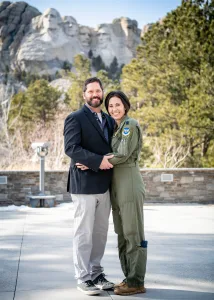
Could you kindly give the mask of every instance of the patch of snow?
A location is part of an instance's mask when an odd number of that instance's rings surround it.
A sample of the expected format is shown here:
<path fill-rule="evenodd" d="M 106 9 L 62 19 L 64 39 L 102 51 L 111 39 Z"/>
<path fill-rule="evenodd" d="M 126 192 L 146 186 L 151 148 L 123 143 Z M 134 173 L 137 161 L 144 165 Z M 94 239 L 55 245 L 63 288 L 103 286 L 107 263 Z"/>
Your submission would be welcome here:
<path fill-rule="evenodd" d="M 19 206 L 11 205 L 9 206 L 5 206 L 1 207 L 0 205 L 0 211 L 31 211 L 37 209 L 44 209 L 46 210 L 47 208 L 34 208 L 24 205 Z M 53 210 L 52 209 L 56 210 L 57 209 L 64 210 L 73 209 L 73 204 L 71 203 L 64 203 L 57 205 L 58 206 L 52 208 L 48 208 L 49 209 Z"/>

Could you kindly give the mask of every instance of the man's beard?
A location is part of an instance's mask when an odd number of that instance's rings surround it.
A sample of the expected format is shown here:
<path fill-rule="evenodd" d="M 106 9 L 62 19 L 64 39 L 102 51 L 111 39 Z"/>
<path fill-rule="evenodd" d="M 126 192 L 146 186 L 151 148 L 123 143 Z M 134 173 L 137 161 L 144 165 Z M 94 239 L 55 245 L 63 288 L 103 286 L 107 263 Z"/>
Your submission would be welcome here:
<path fill-rule="evenodd" d="M 100 106 L 103 102 L 103 96 L 102 98 L 98 96 L 97 97 L 89 98 L 90 99 L 86 98 L 86 101 L 88 104 L 89 105 L 92 107 L 96 108 Z M 99 102 L 93 103 L 94 98 L 95 99 L 99 99 Z"/>

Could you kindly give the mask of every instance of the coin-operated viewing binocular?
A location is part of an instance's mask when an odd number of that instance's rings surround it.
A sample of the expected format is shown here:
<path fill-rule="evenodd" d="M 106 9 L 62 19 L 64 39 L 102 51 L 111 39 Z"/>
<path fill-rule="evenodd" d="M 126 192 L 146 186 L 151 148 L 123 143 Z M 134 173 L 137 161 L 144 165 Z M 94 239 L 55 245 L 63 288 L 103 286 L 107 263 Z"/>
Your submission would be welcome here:
<path fill-rule="evenodd" d="M 47 195 L 45 195 L 44 186 L 45 165 L 45 155 L 46 157 L 48 153 L 48 149 L 50 145 L 48 142 L 33 142 L 31 146 L 40 158 L 40 187 L 39 185 L 40 191 L 38 195 L 33 195 L 29 196 L 30 200 L 30 203 L 32 207 L 51 207 L 55 205 L 55 196 Z"/>

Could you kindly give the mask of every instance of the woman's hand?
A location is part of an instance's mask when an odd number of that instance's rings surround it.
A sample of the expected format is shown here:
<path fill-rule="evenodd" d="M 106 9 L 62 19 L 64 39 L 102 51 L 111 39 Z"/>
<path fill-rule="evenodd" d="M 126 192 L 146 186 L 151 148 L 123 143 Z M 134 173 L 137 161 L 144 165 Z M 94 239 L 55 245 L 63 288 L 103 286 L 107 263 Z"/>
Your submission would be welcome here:
<path fill-rule="evenodd" d="M 82 164 L 78 163 L 74 164 L 76 165 L 76 167 L 82 170 L 87 170 L 90 169 L 86 166 Z"/>

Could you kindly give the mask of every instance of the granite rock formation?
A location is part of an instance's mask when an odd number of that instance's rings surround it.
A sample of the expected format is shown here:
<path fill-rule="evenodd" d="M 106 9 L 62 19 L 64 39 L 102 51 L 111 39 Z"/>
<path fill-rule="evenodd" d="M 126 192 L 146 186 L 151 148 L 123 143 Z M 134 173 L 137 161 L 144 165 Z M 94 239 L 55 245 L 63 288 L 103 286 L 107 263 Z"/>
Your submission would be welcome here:
<path fill-rule="evenodd" d="M 99 24 L 95 30 L 95 35 L 93 40 L 92 49 L 94 55 L 96 56 L 100 55 L 105 64 L 109 66 L 114 58 L 116 57 L 120 65 L 129 63 L 131 59 L 135 56 L 136 52 L 136 48 L 140 42 L 140 36 L 141 32 L 138 28 L 137 21 L 128 18 L 122 17 L 114 20 L 112 24 Z"/>
<path fill-rule="evenodd" d="M 21 42 L 23 38 L 27 32 L 32 19 L 33 18 L 41 14 L 37 9 L 31 6 L 24 2 L 20 2 L 12 3 L 9 1 L 5 1 L 0 3 L 0 72 L 9 71 L 11 63 L 14 59 L 19 48 Z"/>
<path fill-rule="evenodd" d="M 135 56 L 136 48 L 140 42 L 140 36 L 141 32 L 138 28 L 137 21 L 123 17 L 115 20 L 110 24 L 100 24 L 95 28 L 79 25 L 73 16 L 67 16 L 61 17 L 58 11 L 52 8 L 48 9 L 42 14 L 36 9 L 23 2 L 12 3 L 8 1 L 5 1 L 0 4 L 0 54 L 1 58 L 0 65 L 0 71 L 19 69 L 26 72 L 44 74 L 55 74 L 57 70 L 61 69 L 65 61 L 72 64 L 74 56 L 79 53 L 87 56 L 90 51 L 94 58 L 101 57 L 106 66 L 109 66 L 116 56 L 119 65 L 126 64 Z"/>
<path fill-rule="evenodd" d="M 104 24 L 98 25 L 95 29 L 85 26 L 78 25 L 75 19 L 70 16 L 61 17 L 55 9 L 48 9 L 42 15 L 33 19 L 30 29 L 23 39 L 17 54 L 16 60 L 19 67 L 28 72 L 46 73 L 53 74 L 62 67 L 65 60 L 72 64 L 74 56 L 79 53 L 88 56 L 89 51 L 92 51 L 93 57 L 101 57 L 106 66 L 109 66 L 115 57 L 117 58 L 119 65 L 128 63 L 135 55 L 136 48 L 140 42 L 140 31 L 137 26 L 137 22 L 128 18 L 121 18 L 116 20 L 111 24 Z"/>
<path fill-rule="evenodd" d="M 20 2 L 12 3 L 9 1 L 0 2 L 0 73 L 17 70 L 33 73 L 54 75 L 56 71 L 62 68 L 65 62 L 72 64 L 75 54 L 81 54 L 87 56 L 91 53 L 91 58 L 101 57 L 105 65 L 108 67 L 116 56 L 119 65 L 129 63 L 136 53 L 136 47 L 139 45 L 141 32 L 136 21 L 123 17 L 116 19 L 110 24 L 101 24 L 94 28 L 80 25 L 73 16 L 67 16 L 61 17 L 58 11 L 53 8 L 49 8 L 42 14 L 35 8 L 30 6 L 25 2 Z"/>

